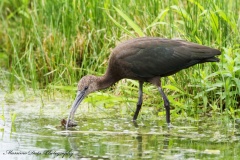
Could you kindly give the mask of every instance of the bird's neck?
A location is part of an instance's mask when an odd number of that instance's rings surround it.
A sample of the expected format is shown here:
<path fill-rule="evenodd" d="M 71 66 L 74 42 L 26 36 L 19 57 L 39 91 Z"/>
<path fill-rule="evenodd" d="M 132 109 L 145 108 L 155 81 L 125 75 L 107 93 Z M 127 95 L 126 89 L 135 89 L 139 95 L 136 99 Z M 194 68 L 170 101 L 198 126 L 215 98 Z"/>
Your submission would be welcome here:
<path fill-rule="evenodd" d="M 109 87 L 118 81 L 120 79 L 117 79 L 110 75 L 106 73 L 106 74 L 100 77 L 98 77 L 98 83 L 97 83 L 99 90 L 105 89 Z"/>

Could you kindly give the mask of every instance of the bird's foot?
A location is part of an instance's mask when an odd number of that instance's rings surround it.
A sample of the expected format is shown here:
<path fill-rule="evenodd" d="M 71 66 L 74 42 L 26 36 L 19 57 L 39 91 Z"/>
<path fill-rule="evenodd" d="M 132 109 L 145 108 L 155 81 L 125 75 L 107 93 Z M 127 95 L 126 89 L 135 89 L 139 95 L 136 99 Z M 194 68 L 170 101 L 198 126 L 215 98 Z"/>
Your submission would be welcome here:
<path fill-rule="evenodd" d="M 174 127 L 171 123 L 167 123 L 168 128 L 174 128 Z"/>
<path fill-rule="evenodd" d="M 137 121 L 136 120 L 132 120 L 134 127 L 138 128 L 139 127 Z"/>

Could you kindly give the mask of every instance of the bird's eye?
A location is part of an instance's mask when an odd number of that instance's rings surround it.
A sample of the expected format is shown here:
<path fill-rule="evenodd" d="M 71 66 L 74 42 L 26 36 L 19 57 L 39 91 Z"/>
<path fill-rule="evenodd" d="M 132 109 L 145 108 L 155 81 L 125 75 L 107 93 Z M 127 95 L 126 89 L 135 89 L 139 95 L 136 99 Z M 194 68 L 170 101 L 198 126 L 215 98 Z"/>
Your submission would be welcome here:
<path fill-rule="evenodd" d="M 88 89 L 88 86 L 87 86 L 83 89 L 86 90 Z"/>

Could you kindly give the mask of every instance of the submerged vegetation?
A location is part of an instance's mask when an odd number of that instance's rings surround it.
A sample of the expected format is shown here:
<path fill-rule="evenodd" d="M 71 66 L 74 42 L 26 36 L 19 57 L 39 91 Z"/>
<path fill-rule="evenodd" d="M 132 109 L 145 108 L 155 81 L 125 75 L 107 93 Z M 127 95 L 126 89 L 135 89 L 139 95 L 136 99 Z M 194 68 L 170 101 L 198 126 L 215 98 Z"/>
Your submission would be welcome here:
<path fill-rule="evenodd" d="M 5 86 L 4 82 L 8 81 L 7 85 L 10 91 L 20 89 L 24 91 L 30 88 L 35 90 L 42 89 L 48 91 L 71 91 L 74 96 L 77 81 L 84 75 L 89 74 L 100 75 L 104 74 L 110 52 L 120 42 L 134 37 L 149 36 L 168 38 L 179 38 L 216 48 L 222 51 L 219 63 L 209 63 L 195 66 L 163 79 L 163 87 L 170 100 L 173 117 L 189 115 L 196 117 L 200 114 L 209 114 L 213 115 L 226 114 L 235 119 L 240 116 L 240 15 L 240 2 L 233 0 L 217 0 L 213 1 L 197 0 L 175 0 L 171 1 L 165 0 L 161 1 L 157 0 L 146 1 L 136 0 L 129 1 L 120 0 L 116 1 L 110 0 L 101 1 L 89 0 L 76 1 L 72 0 L 1 0 L 0 5 L 0 56 L 1 78 L 0 87 Z M 131 108 L 136 108 L 138 83 L 132 80 L 122 80 L 110 89 L 90 95 L 86 101 L 95 105 L 102 105 L 110 107 L 122 104 L 133 104 Z M 144 106 L 156 106 L 159 115 L 164 114 L 163 102 L 159 93 L 153 86 L 147 84 L 144 90 Z"/>

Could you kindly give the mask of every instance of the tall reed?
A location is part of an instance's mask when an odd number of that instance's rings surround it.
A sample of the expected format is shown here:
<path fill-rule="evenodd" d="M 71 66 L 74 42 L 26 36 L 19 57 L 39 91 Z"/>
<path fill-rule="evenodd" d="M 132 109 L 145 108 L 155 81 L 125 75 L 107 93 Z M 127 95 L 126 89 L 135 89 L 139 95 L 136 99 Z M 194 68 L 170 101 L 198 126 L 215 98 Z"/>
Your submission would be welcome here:
<path fill-rule="evenodd" d="M 199 112 L 207 113 L 211 111 L 226 111 L 233 117 L 239 115 L 240 87 L 240 56 L 239 52 L 240 36 L 239 17 L 240 6 L 238 1 L 230 0 L 217 0 L 213 1 L 197 0 L 187 0 L 161 1 L 157 0 L 147 1 L 135 0 L 130 2 L 122 0 L 115 1 L 111 0 L 100 1 L 90 0 L 50 0 L 31 0 L 2 0 L 0 4 L 0 60 L 1 72 L 7 75 L 10 90 L 20 88 L 24 90 L 30 87 L 35 89 L 66 90 L 74 90 L 77 81 L 85 74 L 91 74 L 102 75 L 107 67 L 108 57 L 112 49 L 121 41 L 135 37 L 144 36 L 154 36 L 168 38 L 180 38 L 222 50 L 221 62 L 196 66 L 164 79 L 163 84 L 171 102 L 174 113 L 186 113 L 195 115 Z M 109 89 L 106 93 L 112 93 L 133 97 L 133 99 L 119 99 L 115 96 L 111 97 L 113 102 L 135 102 L 137 95 L 136 83 L 132 81 L 124 81 L 114 86 L 116 91 Z M 150 106 L 154 102 L 162 103 L 160 96 L 152 87 L 147 85 L 143 92 L 147 92 L 145 103 Z M 97 101 L 87 99 L 93 103 Z"/>

